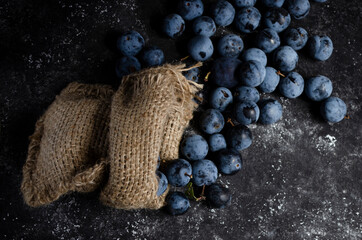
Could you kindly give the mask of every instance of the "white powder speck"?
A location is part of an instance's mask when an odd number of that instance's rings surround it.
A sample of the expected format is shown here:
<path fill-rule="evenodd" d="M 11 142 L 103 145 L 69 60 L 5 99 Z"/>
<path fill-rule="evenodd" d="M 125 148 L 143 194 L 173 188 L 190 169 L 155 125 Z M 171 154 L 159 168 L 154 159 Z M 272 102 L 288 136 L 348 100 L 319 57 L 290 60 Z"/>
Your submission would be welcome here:
<path fill-rule="evenodd" d="M 337 139 L 333 136 L 329 135 L 323 136 L 325 137 L 319 136 L 315 141 L 315 146 L 319 152 L 326 154 L 330 153 L 334 153 L 335 155 L 335 151 Z"/>

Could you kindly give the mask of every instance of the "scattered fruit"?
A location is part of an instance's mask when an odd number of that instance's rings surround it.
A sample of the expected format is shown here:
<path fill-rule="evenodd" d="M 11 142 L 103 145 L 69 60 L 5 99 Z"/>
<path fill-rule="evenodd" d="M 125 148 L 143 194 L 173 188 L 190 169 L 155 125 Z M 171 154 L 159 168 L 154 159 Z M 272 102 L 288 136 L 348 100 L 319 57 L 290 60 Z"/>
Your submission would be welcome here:
<path fill-rule="evenodd" d="M 219 172 L 220 172 L 227 175 L 232 175 L 240 171 L 242 167 L 242 158 L 240 152 L 239 152 L 234 149 L 224 149 L 220 151 L 219 152 L 216 160 L 216 164 L 218 168 Z"/>
<path fill-rule="evenodd" d="M 164 33 L 171 38 L 176 38 L 183 34 L 188 23 L 195 36 L 189 40 L 187 48 L 189 55 L 180 61 L 184 61 L 190 57 L 197 61 L 206 61 L 212 58 L 214 50 L 213 37 L 217 30 L 216 26 L 226 27 L 234 22 L 236 29 L 242 33 L 256 32 L 253 47 L 246 46 L 242 37 L 227 30 L 216 44 L 219 57 L 213 61 L 211 71 L 200 78 L 200 68 L 193 68 L 183 73 L 188 80 L 207 85 L 206 90 L 195 94 L 194 101 L 207 102 L 210 108 L 205 110 L 199 118 L 199 126 L 204 135 L 208 135 L 208 142 L 200 135 L 196 134 L 185 136 L 180 146 L 180 152 L 186 159 L 178 159 L 170 163 L 166 168 L 166 174 L 156 170 L 159 181 L 157 196 L 162 195 L 167 189 L 167 182 L 174 187 L 186 187 L 186 195 L 180 192 L 171 192 L 166 199 L 168 211 L 173 215 L 185 213 L 190 206 L 189 199 L 199 201 L 206 200 L 213 207 L 222 208 L 230 204 L 231 196 L 227 188 L 215 183 L 219 173 L 230 175 L 239 172 L 242 168 L 241 152 L 253 143 L 252 133 L 246 125 L 257 123 L 272 124 L 280 120 L 283 114 L 283 107 L 278 101 L 270 98 L 261 98 L 256 86 L 262 93 L 272 93 L 278 88 L 282 96 L 289 98 L 297 98 L 304 91 L 307 97 L 313 101 L 321 101 L 320 110 L 322 116 L 327 122 L 335 123 L 347 118 L 347 106 L 340 98 L 330 97 L 333 89 L 331 79 L 321 75 L 309 79 L 305 84 L 302 76 L 296 72 L 291 72 L 296 68 L 299 58 L 297 51 L 307 46 L 310 55 L 313 59 L 324 61 L 330 57 L 333 51 L 333 42 L 328 36 L 308 36 L 308 32 L 302 27 L 288 28 L 292 19 L 303 19 L 310 12 L 310 4 L 308 0 L 258 0 L 267 9 L 262 9 L 263 17 L 255 5 L 257 0 L 233 0 L 234 5 L 238 8 L 237 14 L 231 2 L 223 0 L 215 1 L 210 10 L 211 17 L 203 16 L 204 6 L 201 0 L 179 0 L 178 5 L 178 14 L 170 14 L 164 19 L 162 27 Z M 142 69 L 135 55 L 139 56 L 144 67 L 162 65 L 165 59 L 162 50 L 156 47 L 143 48 L 145 44 L 143 37 L 137 31 L 128 31 L 117 40 L 117 47 L 124 56 L 117 62 L 116 73 L 120 77 Z M 201 194 L 195 196 L 193 184 L 202 188 Z M 262 18 L 265 29 L 258 31 Z M 267 66 L 268 58 L 272 61 L 273 67 Z M 209 155 L 213 161 L 205 159 L 210 151 Z M 312 0 L 316 2 L 324 2 L 327 0 Z M 224 130 L 225 119 L 228 124 Z M 161 161 L 159 157 L 157 170 Z M 282 37 L 282 47 L 279 32 Z"/>
<path fill-rule="evenodd" d="M 168 36 L 172 38 L 176 38 L 180 36 L 181 36 L 185 29 L 185 22 L 183 18 L 180 15 L 176 14 L 171 14 L 165 17 L 163 24 L 163 32 Z"/>
<path fill-rule="evenodd" d="M 204 6 L 201 0 L 180 0 L 178 4 L 178 11 L 179 13 L 185 20 L 190 21 L 202 15 L 204 10 Z"/>
<path fill-rule="evenodd" d="M 117 41 L 117 47 L 121 52 L 124 56 L 134 56 L 138 54 L 144 46 L 145 44 L 144 38 L 137 32 L 135 31 L 128 31 L 119 37 Z"/>
<path fill-rule="evenodd" d="M 208 59 L 212 56 L 214 49 L 212 42 L 210 38 L 203 36 L 199 35 L 194 37 L 189 41 L 188 46 L 188 51 L 192 58 L 197 61 L 204 61 Z"/>
<path fill-rule="evenodd" d="M 166 177 L 162 172 L 158 171 L 156 171 L 156 175 L 158 176 L 159 181 L 158 185 L 157 196 L 161 196 L 167 189 L 168 185 L 168 181 Z"/>
<path fill-rule="evenodd" d="M 290 28 L 284 33 L 283 40 L 285 44 L 291 47 L 296 51 L 302 49 L 306 44 L 308 40 L 308 34 L 306 30 L 303 28 L 299 27 L 297 28 Z"/>
<path fill-rule="evenodd" d="M 216 182 L 218 175 L 218 171 L 216 166 L 211 160 L 203 159 L 205 160 L 201 160 L 193 162 L 192 167 L 193 170 L 192 175 L 193 175 L 192 182 L 197 186 L 209 185 Z"/>
<path fill-rule="evenodd" d="M 252 143 L 252 134 L 249 128 L 243 125 L 238 125 L 232 128 L 231 128 L 227 131 L 226 136 L 227 143 L 230 148 L 234 148 L 235 150 L 240 151 L 245 149 L 249 147 Z"/>
<path fill-rule="evenodd" d="M 282 105 L 276 100 L 272 99 L 263 99 L 259 104 L 260 111 L 260 115 L 259 122 L 263 124 L 271 124 L 275 123 L 281 119 L 283 111 Z"/>
<path fill-rule="evenodd" d="M 169 164 L 166 171 L 166 175 L 169 183 L 173 186 L 177 187 L 181 187 L 186 186 L 189 182 L 191 178 L 192 174 L 192 169 L 191 164 L 187 161 L 183 159 L 178 159 Z"/>
<path fill-rule="evenodd" d="M 219 184 L 212 184 L 206 188 L 206 199 L 210 205 L 211 207 L 218 208 L 224 208 L 229 205 L 230 205 L 232 197 L 228 189 L 224 187 Z"/>
<path fill-rule="evenodd" d="M 220 26 L 226 26 L 230 25 L 233 21 L 235 16 L 235 10 L 233 6 L 227 1 L 223 0 L 219 0 L 213 6 L 211 10 L 211 14 L 214 19 L 215 23 Z"/>
<path fill-rule="evenodd" d="M 309 39 L 308 43 L 308 47 L 309 53 L 311 57 L 317 60 L 324 61 L 328 59 L 332 54 L 333 50 L 333 43 L 331 39 L 327 36 L 313 36 Z"/>
<path fill-rule="evenodd" d="M 209 144 L 209 148 L 211 152 L 216 152 L 227 147 L 226 141 L 223 135 L 218 133 L 211 135 L 208 142 Z"/>
<path fill-rule="evenodd" d="M 195 35 L 201 35 L 207 37 L 211 37 L 216 31 L 216 27 L 215 23 L 212 18 L 211 18 L 207 16 L 203 16 L 199 17 L 194 20 L 192 28 Z"/>
<path fill-rule="evenodd" d="M 322 102 L 320 109 L 321 114 L 323 118 L 327 121 L 332 123 L 336 123 L 341 121 L 345 118 L 347 111 L 347 107 L 344 101 L 337 97 L 330 97 L 328 98 Z"/>
<path fill-rule="evenodd" d="M 308 0 L 288 0 L 286 1 L 289 13 L 296 19 L 298 20 L 303 18 L 307 16 L 310 10 L 310 4 Z"/>
<path fill-rule="evenodd" d="M 190 208 L 190 204 L 189 200 L 184 193 L 180 192 L 173 192 L 169 193 L 166 199 L 166 203 L 167 203 L 166 207 L 168 211 L 171 215 L 180 215 L 186 213 L 189 208 Z"/>
<path fill-rule="evenodd" d="M 267 64 L 267 57 L 265 53 L 260 49 L 256 48 L 248 48 L 250 49 L 245 50 L 243 55 L 242 56 L 242 60 L 247 61 L 251 61 L 251 60 L 255 61 L 259 61 L 263 66 L 266 66 Z"/>
<path fill-rule="evenodd" d="M 204 111 L 200 118 L 200 127 L 205 133 L 210 134 L 218 133 L 223 129 L 225 122 L 224 118 L 220 111 L 219 111 L 215 109 L 206 109 L 208 110 Z"/>
<path fill-rule="evenodd" d="M 230 34 L 223 36 L 218 43 L 217 48 L 218 51 L 221 56 L 225 57 L 229 57 L 233 58 L 234 57 L 238 57 L 239 55 L 242 51 L 244 47 L 244 44 L 242 40 L 238 35 L 233 34 Z"/>
<path fill-rule="evenodd" d="M 143 50 L 141 54 L 141 58 L 142 62 L 145 67 L 149 67 L 162 65 L 165 61 L 164 53 L 163 52 L 160 48 L 153 46 L 151 47 L 149 47 Z"/>
<path fill-rule="evenodd" d="M 314 101 L 321 101 L 327 98 L 331 95 L 333 88 L 331 80 L 329 78 L 320 75 L 320 76 L 310 78 L 307 82 L 306 80 L 305 88 L 305 92 L 308 98 Z"/>
<path fill-rule="evenodd" d="M 284 72 L 289 72 L 295 69 L 296 66 L 298 62 L 299 58 L 298 54 L 296 53 L 294 49 L 289 46 L 282 46 L 275 50 L 274 54 L 273 55 L 273 62 L 276 68 L 276 69 L 280 70 Z"/>
<path fill-rule="evenodd" d="M 266 53 L 269 53 L 276 49 L 276 48 L 280 46 L 280 38 L 278 34 L 275 30 L 268 28 L 266 28 L 258 33 L 256 37 L 256 46 L 260 49 Z"/>
<path fill-rule="evenodd" d="M 279 33 L 285 30 L 289 25 L 291 21 L 291 18 L 288 12 L 288 11 L 283 8 L 277 8 L 273 7 L 275 8 L 271 8 L 265 13 L 264 18 L 264 22 L 267 27 L 272 29 Z"/>
<path fill-rule="evenodd" d="M 261 15 L 258 9 L 254 7 L 247 7 L 239 10 L 236 15 L 235 20 L 235 24 L 237 29 L 243 33 L 250 33 L 254 31 L 259 25 L 261 19 Z"/>
<path fill-rule="evenodd" d="M 181 146 L 181 153 L 188 159 L 193 161 L 202 159 L 207 155 L 209 148 L 207 141 L 201 136 L 196 134 L 187 137 L 182 141 Z"/>

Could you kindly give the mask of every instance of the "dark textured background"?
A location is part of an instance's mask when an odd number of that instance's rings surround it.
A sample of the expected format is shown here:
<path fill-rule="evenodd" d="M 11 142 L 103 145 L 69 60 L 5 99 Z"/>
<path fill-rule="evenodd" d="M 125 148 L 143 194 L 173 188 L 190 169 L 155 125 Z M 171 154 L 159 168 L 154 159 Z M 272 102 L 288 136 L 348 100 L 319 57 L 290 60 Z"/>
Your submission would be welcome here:
<path fill-rule="evenodd" d="M 155 44 L 163 49 L 169 62 L 185 56 L 184 48 L 186 36 L 175 42 L 162 36 L 157 29 L 161 18 L 175 9 L 172 1 L 163 0 L 143 1 L 139 0 L 121 1 L 86 1 L 20 0 L 16 1 L 0 1 L 0 114 L 1 118 L 0 155 L 0 239 L 238 239 L 362 239 L 361 205 L 362 145 L 362 101 L 362 29 L 361 25 L 362 5 L 361 0 L 330 0 L 325 4 L 311 3 L 311 11 L 307 18 L 299 21 L 293 21 L 292 25 L 305 27 L 310 34 L 327 34 L 334 41 L 335 51 L 327 62 L 317 62 L 310 59 L 302 51 L 297 71 L 305 77 L 322 74 L 331 78 L 334 85 L 333 95 L 345 99 L 351 119 L 333 125 L 322 121 L 317 112 L 318 105 L 309 101 L 304 97 L 294 100 L 282 98 L 277 94 L 272 95 L 283 103 L 284 111 L 283 119 L 272 126 L 251 125 L 254 136 L 254 142 L 251 147 L 243 152 L 244 167 L 240 174 L 219 179 L 233 192 L 232 205 L 225 210 L 209 209 L 202 203 L 193 203 L 191 208 L 184 216 L 172 217 L 162 211 L 122 211 L 103 206 L 97 201 L 98 193 L 82 194 L 75 193 L 67 195 L 48 206 L 35 209 L 30 208 L 24 204 L 19 190 L 22 177 L 21 169 L 25 161 L 29 136 L 33 132 L 35 122 L 64 87 L 71 81 L 110 83 L 116 87 L 119 82 L 114 76 L 114 61 L 119 56 L 114 48 L 115 38 L 120 32 L 131 29 L 141 32 L 149 45 Z M 217 36 L 234 31 L 233 27 L 219 30 Z M 243 40 L 249 47 L 252 43 L 252 35 Z"/>

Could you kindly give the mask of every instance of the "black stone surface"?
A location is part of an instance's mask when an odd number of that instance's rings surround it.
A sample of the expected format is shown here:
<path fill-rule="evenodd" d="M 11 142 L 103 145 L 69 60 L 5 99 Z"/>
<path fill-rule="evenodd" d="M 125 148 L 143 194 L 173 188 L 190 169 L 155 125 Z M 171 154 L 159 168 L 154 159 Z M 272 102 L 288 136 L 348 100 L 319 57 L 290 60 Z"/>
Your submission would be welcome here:
<path fill-rule="evenodd" d="M 319 74 L 330 77 L 334 85 L 333 96 L 338 96 L 347 102 L 349 119 L 337 124 L 328 124 L 319 117 L 317 104 L 310 102 L 304 96 L 294 100 L 286 99 L 277 94 L 271 95 L 281 101 L 284 111 L 283 119 L 273 126 L 256 125 L 251 127 L 254 135 L 254 144 L 243 152 L 244 169 L 236 175 L 220 178 L 220 182 L 227 186 L 233 195 L 232 205 L 224 210 L 208 209 L 205 204 L 193 202 L 190 210 L 184 216 L 172 217 L 163 211 L 124 211 L 106 207 L 97 202 L 98 192 L 87 194 L 72 193 L 47 206 L 34 209 L 24 205 L 20 189 L 22 167 L 26 159 L 28 140 L 34 129 L 34 124 L 60 91 L 71 81 L 108 83 L 116 87 L 119 82 L 114 75 L 114 61 L 119 55 L 114 48 L 115 40 L 121 31 L 133 29 L 141 33 L 149 45 L 155 44 L 164 50 L 168 63 L 184 57 L 187 35 L 176 41 L 164 37 L 158 30 L 162 17 L 175 11 L 173 1 L 162 0 L 144 1 L 139 0 L 89 1 L 18 0 L 20 1 L 0 1 L 0 114 L 1 118 L 0 151 L 0 239 L 261 239 L 327 239 L 331 240 L 352 239 L 362 239 L 362 191 L 362 143 L 362 78 L 362 2 L 358 0 L 330 0 L 323 4 L 311 2 L 311 12 L 304 20 L 292 20 L 292 26 L 304 26 L 310 34 L 326 34 L 333 40 L 335 49 L 331 58 L 325 62 L 312 61 L 302 50 L 297 71 L 305 78 Z M 234 31 L 233 27 L 219 29 L 216 37 Z M 252 46 L 252 35 L 244 38 L 247 46 Z"/>

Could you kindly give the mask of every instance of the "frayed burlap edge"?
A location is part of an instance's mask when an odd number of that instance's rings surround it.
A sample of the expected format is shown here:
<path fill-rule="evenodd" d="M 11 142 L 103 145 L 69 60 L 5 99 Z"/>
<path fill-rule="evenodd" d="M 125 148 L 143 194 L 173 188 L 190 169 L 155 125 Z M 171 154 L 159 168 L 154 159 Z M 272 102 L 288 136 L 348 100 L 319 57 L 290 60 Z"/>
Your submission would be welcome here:
<path fill-rule="evenodd" d="M 192 116 L 194 111 L 198 105 L 193 99 L 198 91 L 202 89 L 203 85 L 186 79 L 181 73 L 202 65 L 202 63 L 199 63 L 187 69 L 185 64 L 175 65 L 166 64 L 160 67 L 150 68 L 127 76 L 122 79 L 123 88 L 130 89 L 129 92 L 115 94 L 113 98 L 117 97 L 118 94 L 122 94 L 123 99 L 127 99 L 127 94 L 132 94 L 133 97 L 142 96 L 142 94 L 147 94 L 147 89 L 152 89 L 153 84 L 163 84 L 165 80 L 161 76 L 162 74 L 171 73 L 176 77 L 172 79 L 177 81 L 177 84 L 170 84 L 171 86 L 175 86 L 174 92 L 176 96 L 177 100 L 170 110 L 169 114 L 179 114 L 180 118 L 176 121 L 185 125 L 177 130 L 178 132 L 182 131 L 177 141 L 172 142 L 178 146 L 172 148 L 176 149 L 176 153 L 168 154 L 164 152 L 163 155 L 168 156 L 176 156 L 178 152 L 179 141 L 182 135 L 183 130 L 186 128 Z M 154 159 L 150 159 L 153 161 L 151 165 L 155 167 L 149 170 L 154 172 L 154 177 L 148 184 L 152 188 L 149 193 L 150 194 L 145 201 L 136 203 L 122 199 L 122 202 L 119 202 L 120 198 L 116 192 L 120 189 L 107 189 L 107 187 L 101 191 L 100 200 L 106 205 L 120 209 L 124 209 L 128 210 L 145 208 L 150 209 L 159 209 L 165 205 L 165 198 L 169 190 L 169 187 L 165 193 L 160 196 L 156 195 L 158 184 L 158 180 L 156 174 L 157 158 Z M 141 81 L 134 82 L 134 79 L 143 74 Z M 159 151 L 168 151 L 165 148 Z M 186 107 L 189 111 L 184 111 Z M 164 124 L 168 124 L 171 122 L 167 122 Z M 147 75 L 144 74 L 146 70 Z M 165 136 L 163 133 L 163 139 Z M 171 160 L 170 158 L 166 160 Z"/>
<path fill-rule="evenodd" d="M 188 126 L 190 121 L 193 117 L 193 111 L 197 108 L 198 104 L 194 101 L 187 101 L 180 104 L 179 106 L 182 106 L 182 104 L 187 104 L 190 106 L 183 107 L 181 112 L 176 109 L 174 113 L 170 113 L 168 122 L 165 131 L 162 145 L 161 146 L 160 157 L 162 161 L 162 165 L 167 165 L 167 162 L 178 158 L 179 154 L 179 145 L 184 131 Z M 187 99 L 193 98 L 196 92 L 202 88 L 202 84 L 195 84 L 196 91 L 192 91 L 188 93 Z M 188 68 L 184 68 L 184 65 L 180 66 L 182 72 L 187 71 L 194 68 L 202 66 L 202 62 L 200 62 Z M 193 84 L 195 82 L 189 81 L 190 84 Z M 182 93 L 178 93 L 179 96 Z"/>

